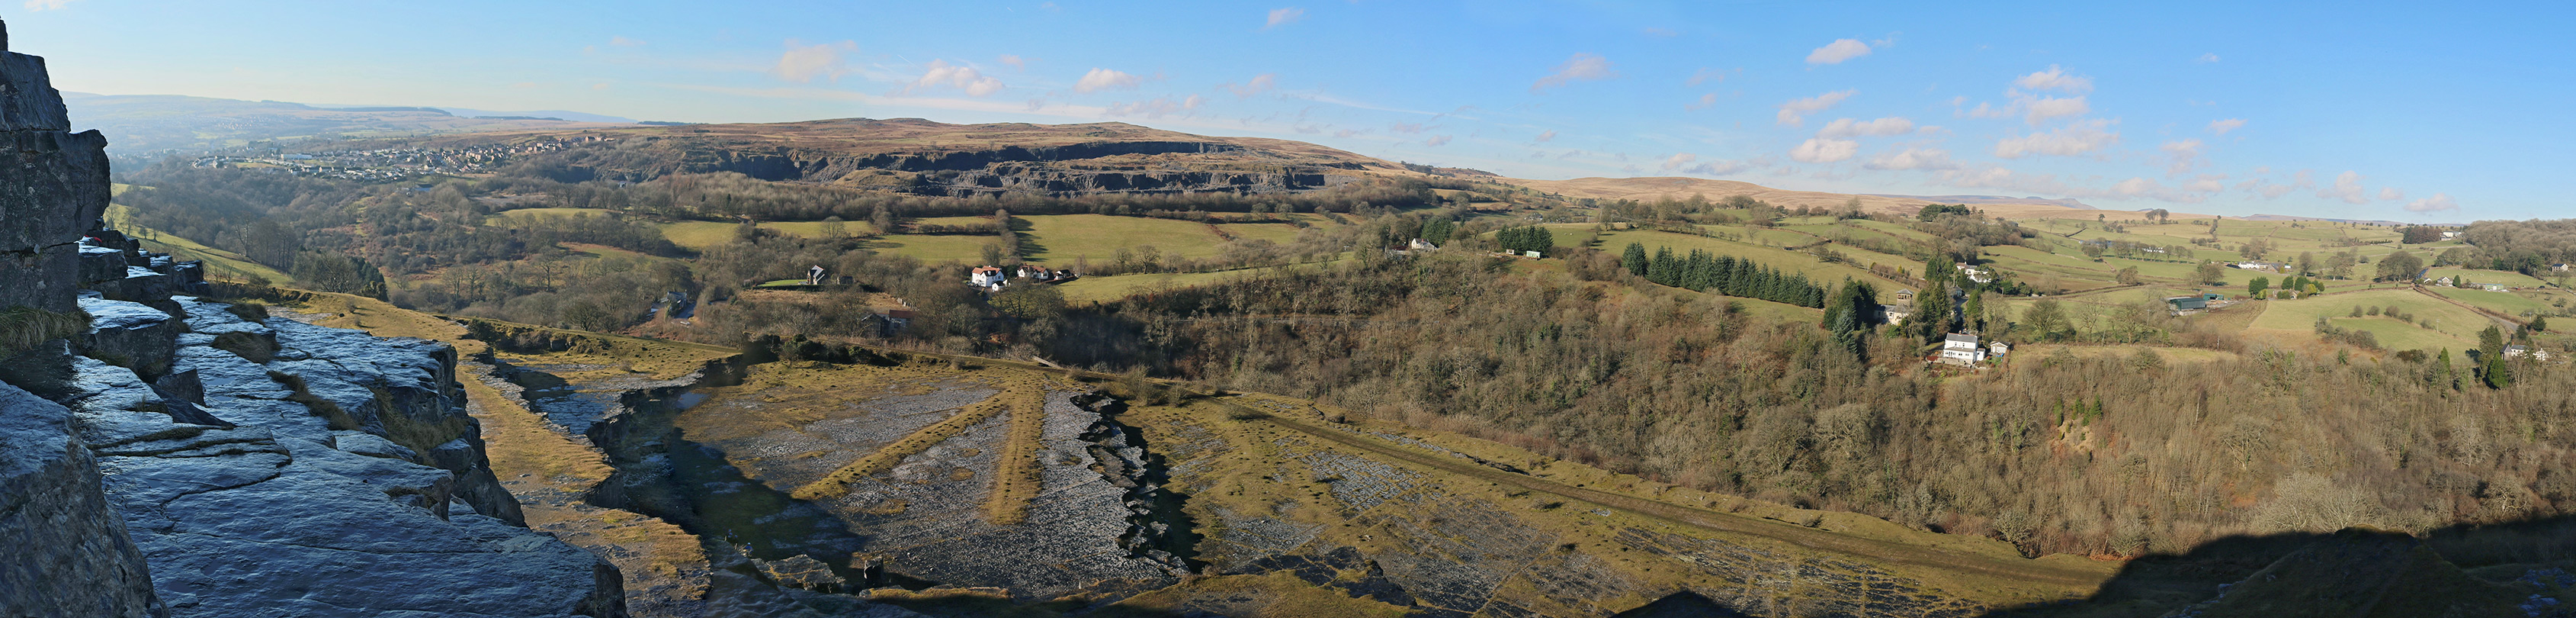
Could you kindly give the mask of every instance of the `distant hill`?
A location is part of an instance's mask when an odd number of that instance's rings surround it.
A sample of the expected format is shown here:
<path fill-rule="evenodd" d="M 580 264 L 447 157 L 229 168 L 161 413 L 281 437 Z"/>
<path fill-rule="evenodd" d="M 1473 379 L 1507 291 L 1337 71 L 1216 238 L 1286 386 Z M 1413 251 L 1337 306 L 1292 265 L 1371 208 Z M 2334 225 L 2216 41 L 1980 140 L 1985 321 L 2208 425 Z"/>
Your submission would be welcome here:
<path fill-rule="evenodd" d="M 1740 181 L 1679 177 L 1602 178 L 1589 177 L 1566 180 L 1499 179 L 1500 181 L 1575 198 L 1649 201 L 1667 198 L 1686 199 L 1694 194 L 1714 201 L 1736 195 L 1744 195 L 1786 208 L 1812 207 L 1825 208 L 1839 207 L 1856 197 L 1860 199 L 1865 210 L 1872 212 L 1911 213 L 1930 203 L 1973 203 L 1992 215 L 2011 218 L 2091 218 L 2102 212 L 2074 200 L 1985 196 L 1919 196 L 1835 193 L 1779 189 Z"/>
<path fill-rule="evenodd" d="M 767 124 L 616 125 L 542 124 L 487 131 L 379 140 L 385 148 L 468 148 L 536 141 L 573 142 L 577 146 L 531 159 L 562 181 L 602 178 L 641 180 L 677 173 L 735 172 L 760 180 L 814 182 L 855 188 L 962 197 L 1011 193 L 1063 196 L 1102 194 L 1162 194 L 1208 192 L 1262 193 L 1330 188 L 1365 178 L 1425 175 L 1404 165 L 1305 142 L 1261 138 L 1201 136 L 1115 122 L 1051 125 L 1019 123 L 951 124 L 911 118 L 877 119 L 858 118 Z"/>
<path fill-rule="evenodd" d="M 484 112 L 473 110 L 393 106 L 346 106 L 335 108 L 277 101 L 255 101 L 170 95 L 106 95 L 63 93 L 74 127 L 101 130 L 109 139 L 110 156 L 156 158 L 167 152 L 188 153 L 248 145 L 254 142 L 284 139 L 393 137 L 545 127 L 612 126 L 563 120 L 477 118 L 473 115 L 507 115 L 612 118 L 568 112 Z"/>
<path fill-rule="evenodd" d="M 2384 220 L 2364 220 L 2266 214 L 2257 214 L 2238 218 L 2249 221 L 2319 221 L 2390 226 L 2410 226 L 2419 225 L 2437 227 L 2463 227 L 2467 224 L 2453 223 L 2425 223 L 2421 224 Z"/>
<path fill-rule="evenodd" d="M 2052 199 L 2036 197 L 2020 197 L 1977 195 L 1949 195 L 1929 196 L 1886 194 L 1861 194 L 1870 196 L 1922 200 L 1940 203 L 1961 204 L 2054 204 L 2070 208 L 2086 210 L 2096 210 L 2097 208 L 2074 199 Z"/>

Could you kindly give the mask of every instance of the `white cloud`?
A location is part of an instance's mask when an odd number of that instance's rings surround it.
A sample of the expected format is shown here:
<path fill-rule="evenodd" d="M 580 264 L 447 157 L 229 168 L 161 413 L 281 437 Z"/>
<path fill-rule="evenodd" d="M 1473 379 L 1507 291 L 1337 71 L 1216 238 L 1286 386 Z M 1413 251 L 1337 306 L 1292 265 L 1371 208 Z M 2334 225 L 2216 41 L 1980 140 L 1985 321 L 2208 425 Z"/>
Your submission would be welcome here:
<path fill-rule="evenodd" d="M 1027 59 L 1017 55 L 1005 54 L 998 57 L 998 62 L 1011 66 L 1016 70 L 1025 71 Z"/>
<path fill-rule="evenodd" d="M 1362 131 L 1351 129 L 1342 129 L 1336 131 L 1333 135 L 1338 138 L 1347 138 L 1361 134 Z"/>
<path fill-rule="evenodd" d="M 1667 158 L 1660 166 L 1662 171 L 1711 176 L 1729 175 L 1744 171 L 1750 167 L 1749 162 L 1732 160 L 1713 160 L 1700 162 L 1698 156 L 1692 153 L 1677 153 Z"/>
<path fill-rule="evenodd" d="M 1844 90 L 1821 94 L 1814 97 L 1793 100 L 1780 105 L 1776 120 L 1778 124 L 1790 126 L 1801 126 L 1805 115 L 1829 109 L 1845 99 L 1856 94 L 1857 90 Z"/>
<path fill-rule="evenodd" d="M 1137 76 L 1112 69 L 1092 68 L 1072 87 L 1076 93 L 1088 93 L 1111 89 L 1136 89 L 1143 81 Z"/>
<path fill-rule="evenodd" d="M 75 0 L 27 0 L 24 4 L 25 8 L 30 11 L 40 11 L 58 9 L 63 8 Z"/>
<path fill-rule="evenodd" d="M 1869 45 L 1854 39 L 1840 39 L 1812 51 L 1806 59 L 1807 64 L 1838 64 L 1851 59 L 1868 55 L 1872 51 Z"/>
<path fill-rule="evenodd" d="M 1143 101 L 1114 103 L 1107 107 L 1104 113 L 1110 116 L 1144 116 L 1152 120 L 1173 115 L 1189 115 L 1204 104 L 1204 98 L 1198 95 L 1191 95 L 1185 99 L 1176 101 L 1169 96 L 1165 96 Z"/>
<path fill-rule="evenodd" d="M 2197 58 L 2197 61 L 2204 63 L 2215 63 L 2220 62 L 2220 56 L 2214 53 L 2206 53 Z"/>
<path fill-rule="evenodd" d="M 2437 193 L 2431 197 L 2415 201 L 2405 206 L 2406 210 L 2414 212 L 2429 212 L 2451 210 L 2456 210 L 2460 207 L 2453 198 L 2445 193 Z"/>
<path fill-rule="evenodd" d="M 2052 97 L 2039 97 L 2026 100 L 2023 104 L 2027 111 L 2026 121 L 2034 126 L 2050 118 L 2069 116 L 2077 116 L 2089 112 L 2089 105 L 2084 95 L 2064 98 Z"/>
<path fill-rule="evenodd" d="M 1876 170 L 1946 170 L 1958 168 L 1958 164 L 1951 159 L 1947 151 L 1937 149 L 1908 147 L 1903 149 L 1885 152 L 1873 157 L 1864 164 L 1865 168 Z"/>
<path fill-rule="evenodd" d="M 1685 104 L 1685 109 L 1689 111 L 1694 111 L 1712 106 L 1719 98 L 1716 93 L 1705 93 L 1695 101 L 1697 102 Z"/>
<path fill-rule="evenodd" d="M 787 48 L 777 63 L 772 74 L 782 80 L 798 83 L 810 83 L 818 77 L 833 81 L 850 72 L 842 56 L 843 52 L 854 52 L 857 48 L 853 41 L 800 45 L 795 39 L 788 39 L 785 44 Z"/>
<path fill-rule="evenodd" d="M 611 46 L 628 47 L 635 47 L 647 45 L 645 41 L 630 38 L 622 36 L 613 36 L 609 43 Z M 69 0 L 52 0 L 58 2 Z"/>
<path fill-rule="evenodd" d="M 1807 140 L 1791 150 L 1790 156 L 1793 160 L 1809 163 L 1832 163 L 1849 159 L 1857 153 L 1858 142 L 1852 140 L 1815 138 Z"/>
<path fill-rule="evenodd" d="M 1305 15 L 1305 9 L 1292 7 L 1275 9 L 1268 12 L 1263 30 L 1267 30 L 1298 21 Z"/>
<path fill-rule="evenodd" d="M 1424 140 L 1424 145 L 1430 147 L 1436 147 L 1446 145 L 1452 141 L 1452 136 L 1446 135 L 1434 135 Z"/>
<path fill-rule="evenodd" d="M 2133 177 L 2115 184 L 2111 187 L 2112 191 L 2123 195 L 2134 196 L 2145 194 L 2161 188 L 2161 184 L 2157 181 L 2140 177 Z"/>
<path fill-rule="evenodd" d="M 2369 201 L 2366 190 L 2360 185 L 2363 176 L 2348 170 L 2338 175 L 2332 185 L 2316 192 L 2317 197 L 2341 200 L 2350 204 L 2365 204 Z"/>
<path fill-rule="evenodd" d="M 2158 147 L 2171 158 L 2168 169 L 2168 174 L 2177 176 L 2185 174 L 2198 167 L 2201 163 L 2200 159 L 2203 142 L 2196 138 L 2167 142 Z"/>
<path fill-rule="evenodd" d="M 1994 155 L 2005 158 L 2017 158 L 2032 155 L 2072 156 L 2103 149 L 2118 142 L 2118 132 L 2108 130 L 2108 121 L 2098 120 L 2077 122 L 2055 130 L 2022 136 L 2011 136 L 1998 141 L 1994 151 Z"/>
<path fill-rule="evenodd" d="M 1546 130 L 1537 136 L 1534 141 L 1537 143 L 1542 143 L 1550 141 L 1557 136 L 1557 132 L 1553 130 Z"/>
<path fill-rule="evenodd" d="M 2226 174 L 2206 174 L 2197 177 L 2191 182 L 2185 185 L 2186 190 L 2203 194 L 2212 194 L 2222 191 L 2225 187 L 2222 181 L 2226 178 Z"/>
<path fill-rule="evenodd" d="M 1426 130 L 1426 125 L 1419 123 L 1391 123 L 1389 131 L 1395 133 L 1414 134 L 1418 134 Z"/>
<path fill-rule="evenodd" d="M 1230 83 L 1221 86 L 1239 98 L 1248 98 L 1270 90 L 1276 85 L 1276 73 L 1264 73 L 1254 77 L 1244 84 L 1240 86 Z"/>
<path fill-rule="evenodd" d="M 2383 201 L 2401 201 L 2405 199 L 2405 191 L 2395 187 L 2383 187 L 2378 196 L 2378 200 Z"/>
<path fill-rule="evenodd" d="M 2021 88 L 2040 91 L 2056 90 L 2076 95 L 2083 95 L 2092 89 L 2092 81 L 2087 77 L 2068 75 L 2057 65 L 2052 65 L 2046 70 L 2029 74 L 2016 79 L 2014 83 Z"/>
<path fill-rule="evenodd" d="M 2241 119 L 2230 118 L 2210 122 L 2206 128 L 2214 134 L 2222 136 L 2243 126 L 2246 122 Z"/>
<path fill-rule="evenodd" d="M 1705 82 L 1712 81 L 1723 81 L 1733 74 L 1738 72 L 1742 69 L 1722 71 L 1706 68 L 1700 68 L 1686 82 L 1686 86 L 1698 86 Z"/>
<path fill-rule="evenodd" d="M 906 95 L 943 86 L 954 87 L 973 97 L 983 97 L 1002 91 L 1005 87 L 1001 80 L 981 74 L 975 67 L 949 64 L 943 60 L 935 59 L 927 65 L 924 75 L 902 90 Z"/>
<path fill-rule="evenodd" d="M 1559 87 L 1578 80 L 1597 80 L 1617 76 L 1610 63 L 1601 55 L 1585 53 L 1576 53 L 1568 60 L 1557 67 L 1553 73 L 1536 81 L 1530 89 L 1534 94 L 1548 88 Z"/>
<path fill-rule="evenodd" d="M 1851 118 L 1836 119 L 1818 131 L 1816 138 L 1836 139 L 1860 136 L 1882 136 L 1902 134 L 1913 130 L 1914 123 L 1908 119 L 1900 117 L 1885 117 L 1874 120 L 1858 121 Z"/>

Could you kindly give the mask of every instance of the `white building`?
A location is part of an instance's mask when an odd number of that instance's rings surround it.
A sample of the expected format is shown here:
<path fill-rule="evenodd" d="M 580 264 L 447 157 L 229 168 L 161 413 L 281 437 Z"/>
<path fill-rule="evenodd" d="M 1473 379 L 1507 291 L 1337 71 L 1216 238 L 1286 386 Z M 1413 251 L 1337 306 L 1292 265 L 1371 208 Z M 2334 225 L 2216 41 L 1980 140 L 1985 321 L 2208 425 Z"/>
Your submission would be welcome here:
<path fill-rule="evenodd" d="M 2521 345 L 2508 345 L 2505 351 L 2505 356 L 2509 358 L 2521 358 L 2526 356 L 2535 360 L 2546 361 L 2550 359 L 2550 354 L 2544 350 Z"/>
<path fill-rule="evenodd" d="M 1988 351 L 1980 344 L 1979 336 L 1968 334 L 1953 333 L 1946 336 L 1940 355 L 1942 360 L 1966 364 L 1972 364 L 1985 360 Z"/>
<path fill-rule="evenodd" d="M 971 273 L 969 283 L 977 287 L 991 288 L 1002 285 L 1006 279 L 1006 272 L 999 267 L 985 266 L 974 268 Z"/>

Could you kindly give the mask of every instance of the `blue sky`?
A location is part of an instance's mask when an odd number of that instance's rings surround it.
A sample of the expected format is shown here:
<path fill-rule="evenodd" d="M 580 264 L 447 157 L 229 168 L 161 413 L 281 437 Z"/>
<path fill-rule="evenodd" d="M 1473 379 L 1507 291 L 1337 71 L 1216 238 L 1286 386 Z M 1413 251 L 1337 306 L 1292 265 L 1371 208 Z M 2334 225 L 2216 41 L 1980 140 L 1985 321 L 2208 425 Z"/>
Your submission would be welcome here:
<path fill-rule="evenodd" d="M 320 103 L 428 105 L 500 110 L 572 110 L 654 120 L 763 122 L 845 117 L 920 117 L 949 122 L 1126 122 L 1193 133 L 1293 138 L 1389 159 L 1479 168 L 1517 177 L 1702 176 L 1814 191 L 2074 197 L 2100 207 L 2239 215 L 2259 213 L 2427 221 L 2576 216 L 2561 200 L 2576 131 L 2562 113 L 2576 92 L 2576 57 L 2562 43 L 2576 10 L 2565 3 L 2475 6 L 2379 2 L 1935 3 L 1911 2 L 1487 2 L 1292 0 L 1265 2 L 561 2 L 168 2 L 137 0 L 29 0 L 0 6 L 15 50 L 48 56 L 58 88 L 107 94 L 175 94 Z"/>

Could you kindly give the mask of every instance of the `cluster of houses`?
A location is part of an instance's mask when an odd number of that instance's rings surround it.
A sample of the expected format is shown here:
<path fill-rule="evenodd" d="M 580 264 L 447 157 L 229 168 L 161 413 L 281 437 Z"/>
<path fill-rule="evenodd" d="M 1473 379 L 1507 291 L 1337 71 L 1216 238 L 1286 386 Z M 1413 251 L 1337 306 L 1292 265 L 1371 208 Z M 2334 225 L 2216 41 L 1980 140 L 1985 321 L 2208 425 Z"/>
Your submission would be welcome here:
<path fill-rule="evenodd" d="M 2511 287 L 2498 283 L 2469 283 L 2463 286 L 2453 277 L 2449 276 L 2422 280 L 2426 284 L 2443 287 L 2463 287 L 2497 292 L 2511 291 Z"/>
<path fill-rule="evenodd" d="M 1953 266 L 1971 281 L 1980 284 L 1993 282 L 1994 278 L 1993 270 L 1963 263 L 1958 263 Z"/>
<path fill-rule="evenodd" d="M 191 166 L 201 168 L 228 167 L 268 168 L 300 176 L 335 178 L 368 181 L 392 180 L 419 174 L 454 174 L 490 171 L 525 156 L 559 151 L 584 143 L 615 140 L 604 136 L 578 136 L 516 143 L 440 148 L 412 148 L 281 153 L 273 146 L 241 147 L 227 153 L 199 157 Z"/>
<path fill-rule="evenodd" d="M 988 291 L 999 291 L 1016 279 L 1029 283 L 1061 283 L 1075 279 L 1079 275 L 1069 270 L 1061 270 L 1032 265 L 1022 265 L 1010 268 L 991 266 L 982 266 L 971 269 L 968 281 L 970 285 Z"/>

